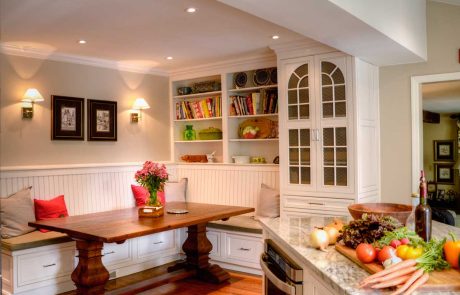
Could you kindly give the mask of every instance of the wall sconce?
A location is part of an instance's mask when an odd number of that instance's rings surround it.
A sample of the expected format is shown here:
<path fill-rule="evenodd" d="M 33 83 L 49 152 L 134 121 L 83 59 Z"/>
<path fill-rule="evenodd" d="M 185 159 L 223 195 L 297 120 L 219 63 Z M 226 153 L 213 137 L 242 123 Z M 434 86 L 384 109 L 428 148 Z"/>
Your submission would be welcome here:
<path fill-rule="evenodd" d="M 138 123 L 141 118 L 141 110 L 144 109 L 149 109 L 150 107 L 144 98 L 136 98 L 132 108 L 133 112 L 131 114 L 131 122 L 134 123 Z"/>
<path fill-rule="evenodd" d="M 22 119 L 32 119 L 33 115 L 33 107 L 35 102 L 39 102 L 44 101 L 44 99 L 37 89 L 33 88 L 29 88 L 25 93 L 23 96 L 22 101 Z"/>

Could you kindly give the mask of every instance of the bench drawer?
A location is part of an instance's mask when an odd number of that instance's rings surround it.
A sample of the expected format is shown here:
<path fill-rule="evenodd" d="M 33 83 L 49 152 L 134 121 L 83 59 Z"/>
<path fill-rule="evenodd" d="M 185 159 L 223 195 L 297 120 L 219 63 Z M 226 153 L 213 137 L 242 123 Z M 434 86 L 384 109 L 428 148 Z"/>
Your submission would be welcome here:
<path fill-rule="evenodd" d="M 138 241 L 138 257 L 143 258 L 154 254 L 160 251 L 163 251 L 175 248 L 175 242 L 176 244 L 174 230 L 168 231 L 159 233 L 146 236 L 140 237 Z"/>
<path fill-rule="evenodd" d="M 109 243 L 105 243 L 102 252 L 103 256 L 102 261 L 105 266 L 109 266 L 126 262 L 129 262 L 131 259 L 131 241 L 127 240 L 123 244 Z"/>
<path fill-rule="evenodd" d="M 18 264 L 18 287 L 46 280 L 64 276 L 69 276 L 75 267 L 74 263 L 75 249 L 72 247 L 65 249 L 55 249 L 48 251 L 38 252 L 29 254 L 19 255 L 17 260 Z"/>
<path fill-rule="evenodd" d="M 237 260 L 254 263 L 258 263 L 261 254 L 263 250 L 263 244 L 260 238 L 256 238 L 240 235 L 226 234 L 226 239 L 227 258 Z"/>

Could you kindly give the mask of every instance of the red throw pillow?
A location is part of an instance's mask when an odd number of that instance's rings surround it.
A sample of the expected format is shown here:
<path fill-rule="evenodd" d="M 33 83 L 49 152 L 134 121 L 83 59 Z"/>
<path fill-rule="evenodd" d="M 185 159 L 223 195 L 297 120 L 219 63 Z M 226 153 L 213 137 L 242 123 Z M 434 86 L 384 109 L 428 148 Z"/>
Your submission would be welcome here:
<path fill-rule="evenodd" d="M 135 197 L 136 206 L 143 206 L 145 205 L 147 200 L 150 195 L 147 189 L 142 186 L 132 185 L 131 184 L 131 188 L 133 193 L 134 199 Z"/>
<path fill-rule="evenodd" d="M 65 217 L 69 216 L 64 199 L 64 195 L 60 195 L 50 200 L 42 200 L 34 199 L 35 215 L 36 220 L 43 220 L 59 218 Z M 41 232 L 48 232 L 48 230 L 40 229 Z"/>
<path fill-rule="evenodd" d="M 147 200 L 150 196 L 150 194 L 147 189 L 142 186 L 132 185 L 131 184 L 132 191 L 136 202 L 136 206 L 143 206 L 146 204 Z M 164 205 L 165 203 L 165 193 L 160 191 L 156 194 L 162 204 Z"/>

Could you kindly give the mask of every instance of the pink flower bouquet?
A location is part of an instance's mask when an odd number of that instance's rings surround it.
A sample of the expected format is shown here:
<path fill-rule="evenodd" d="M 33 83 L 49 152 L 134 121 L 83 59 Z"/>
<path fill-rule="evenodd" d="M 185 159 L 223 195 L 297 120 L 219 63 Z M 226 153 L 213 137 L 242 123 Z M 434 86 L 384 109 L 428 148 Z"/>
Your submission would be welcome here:
<path fill-rule="evenodd" d="M 149 191 L 150 196 L 146 204 L 150 206 L 162 206 L 157 196 L 157 192 L 163 189 L 164 184 L 168 179 L 168 174 L 166 168 L 164 164 L 155 163 L 150 161 L 146 161 L 143 166 L 142 169 L 137 171 L 135 175 L 135 180 Z"/>

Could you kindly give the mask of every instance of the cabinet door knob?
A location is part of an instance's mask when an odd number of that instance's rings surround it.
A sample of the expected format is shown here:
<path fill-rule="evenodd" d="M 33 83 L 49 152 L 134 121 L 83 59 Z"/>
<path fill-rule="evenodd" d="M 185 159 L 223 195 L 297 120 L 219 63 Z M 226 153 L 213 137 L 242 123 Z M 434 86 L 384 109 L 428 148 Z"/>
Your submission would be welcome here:
<path fill-rule="evenodd" d="M 107 252 L 102 255 L 108 255 L 113 254 L 116 252 L 114 251 L 109 251 L 111 252 Z"/>
<path fill-rule="evenodd" d="M 164 241 L 159 241 L 157 242 L 152 243 L 155 245 L 164 243 L 162 242 Z"/>
<path fill-rule="evenodd" d="M 239 250 L 244 251 L 249 251 L 252 249 L 248 248 L 241 248 L 243 247 L 239 248 Z"/>

